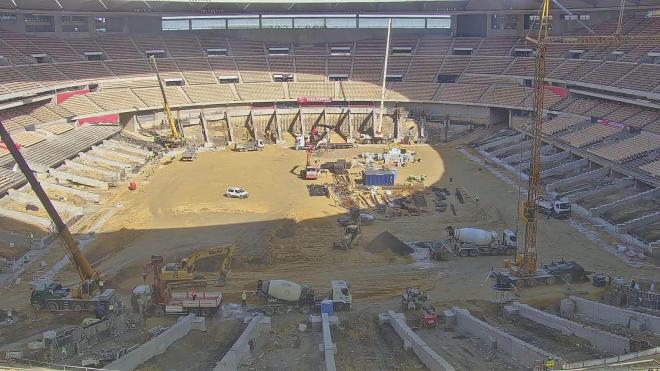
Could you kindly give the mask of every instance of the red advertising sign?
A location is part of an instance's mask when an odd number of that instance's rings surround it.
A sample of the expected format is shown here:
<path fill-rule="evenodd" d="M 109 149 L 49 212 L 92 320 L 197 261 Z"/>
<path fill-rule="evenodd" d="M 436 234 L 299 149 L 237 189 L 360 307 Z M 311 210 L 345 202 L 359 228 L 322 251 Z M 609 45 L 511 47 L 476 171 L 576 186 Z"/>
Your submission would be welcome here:
<path fill-rule="evenodd" d="M 79 125 L 90 124 L 109 124 L 114 125 L 119 123 L 119 114 L 106 114 L 108 115 L 103 115 L 84 118 L 80 118 L 78 121 Z"/>
<path fill-rule="evenodd" d="M 598 123 L 609 127 L 616 128 L 623 130 L 627 128 L 627 125 L 623 123 L 615 121 L 602 119 L 603 120 L 599 120 Z"/>
<path fill-rule="evenodd" d="M 60 104 L 70 98 L 77 95 L 80 95 L 89 93 L 89 90 L 85 89 L 80 89 L 82 90 L 77 90 L 60 93 L 59 92 L 56 96 L 56 104 Z"/>
<path fill-rule="evenodd" d="M 1 141 L 0 142 L 0 149 L 9 151 L 5 143 Z M 21 148 L 21 144 L 17 143 L 15 143 L 16 147 L 20 150 Z"/>
<path fill-rule="evenodd" d="M 302 104 L 315 103 L 328 103 L 332 102 L 332 98 L 330 97 L 326 97 L 320 96 L 318 97 L 298 97 L 297 99 L 298 103 Z"/>
<path fill-rule="evenodd" d="M 568 91 L 566 88 L 555 86 L 545 85 L 545 89 L 563 98 L 567 97 Z"/>

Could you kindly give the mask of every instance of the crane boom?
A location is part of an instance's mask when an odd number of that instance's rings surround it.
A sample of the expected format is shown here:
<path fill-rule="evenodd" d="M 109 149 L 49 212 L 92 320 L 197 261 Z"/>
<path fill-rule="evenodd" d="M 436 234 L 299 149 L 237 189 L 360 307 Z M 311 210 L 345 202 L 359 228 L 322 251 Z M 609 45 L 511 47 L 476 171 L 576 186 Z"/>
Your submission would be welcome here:
<path fill-rule="evenodd" d="M 76 240 L 73 237 L 67 226 L 51 202 L 43 188 L 36 178 L 29 166 L 17 147 L 4 125 L 0 122 L 0 137 L 5 144 L 7 148 L 43 206 L 54 224 L 60 237 L 64 243 L 64 247 L 71 258 L 82 281 L 93 281 L 99 278 L 98 274 L 83 255 Z"/>
<path fill-rule="evenodd" d="M 169 127 L 171 136 L 175 139 L 180 139 L 181 135 L 177 129 L 176 122 L 174 118 L 169 104 L 167 98 L 164 85 L 159 73 L 156 60 L 154 56 L 150 56 L 150 62 L 156 74 L 159 86 L 162 96 L 164 109 Z"/>

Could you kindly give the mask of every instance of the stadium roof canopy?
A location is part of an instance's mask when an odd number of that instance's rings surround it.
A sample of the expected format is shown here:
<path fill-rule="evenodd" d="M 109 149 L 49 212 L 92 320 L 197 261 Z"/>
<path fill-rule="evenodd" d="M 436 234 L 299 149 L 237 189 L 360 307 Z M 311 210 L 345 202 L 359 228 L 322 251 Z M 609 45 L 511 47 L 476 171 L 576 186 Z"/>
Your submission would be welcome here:
<path fill-rule="evenodd" d="M 203 12 L 224 14 L 229 13 L 261 13 L 276 12 L 280 13 L 325 12 L 341 13 L 350 12 L 451 12 L 501 10 L 537 10 L 541 0 L 287 0 L 138 0 L 0 0 L 0 9 L 24 11 L 57 11 L 98 12 L 153 12 L 158 13 Z M 617 8 L 620 4 L 620 0 L 559 0 L 565 7 L 573 9 Z M 660 0 L 627 0 L 627 7 L 640 6 L 660 6 Z"/>

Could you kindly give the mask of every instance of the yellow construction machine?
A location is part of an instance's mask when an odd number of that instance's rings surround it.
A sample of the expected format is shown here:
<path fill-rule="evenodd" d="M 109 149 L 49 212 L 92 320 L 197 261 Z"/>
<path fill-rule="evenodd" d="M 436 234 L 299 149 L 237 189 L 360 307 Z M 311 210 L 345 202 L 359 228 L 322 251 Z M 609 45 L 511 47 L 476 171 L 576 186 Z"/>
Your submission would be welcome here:
<path fill-rule="evenodd" d="M 167 263 L 162 266 L 160 273 L 160 279 L 163 285 L 170 285 L 174 284 L 178 287 L 183 286 L 205 286 L 209 284 L 217 286 L 223 286 L 230 267 L 231 261 L 236 248 L 232 245 L 225 245 L 218 247 L 209 249 L 193 253 L 189 256 L 175 263 Z M 208 271 L 202 270 L 199 263 L 210 258 L 220 259 L 218 270 Z"/>
<path fill-rule="evenodd" d="M 182 128 L 178 126 L 178 121 L 174 119 L 167 97 L 165 89 L 165 85 L 160 75 L 155 57 L 151 55 L 149 61 L 156 75 L 163 101 L 163 109 L 166 115 L 166 120 L 170 130 L 169 137 L 165 138 L 158 138 L 158 140 L 167 145 L 177 147 L 182 145 L 184 140 L 182 132 Z"/>

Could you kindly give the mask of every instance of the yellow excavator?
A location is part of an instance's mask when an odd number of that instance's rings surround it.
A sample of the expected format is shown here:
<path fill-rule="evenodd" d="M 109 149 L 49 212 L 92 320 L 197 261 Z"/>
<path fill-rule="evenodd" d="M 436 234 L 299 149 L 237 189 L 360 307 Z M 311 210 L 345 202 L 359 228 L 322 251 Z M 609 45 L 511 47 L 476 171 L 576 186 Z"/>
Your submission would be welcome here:
<path fill-rule="evenodd" d="M 196 252 L 178 262 L 172 263 L 167 263 L 160 268 L 160 279 L 163 285 L 190 286 L 204 286 L 210 284 L 217 286 L 223 286 L 228 273 L 232 258 L 235 252 L 235 247 L 231 244 Z M 204 271 L 199 268 L 200 262 L 210 258 L 220 258 L 219 269 L 212 271 Z"/>

